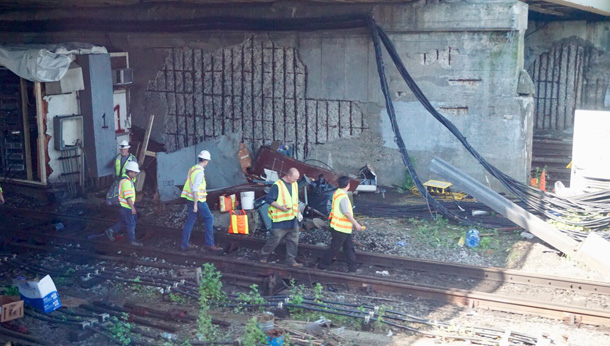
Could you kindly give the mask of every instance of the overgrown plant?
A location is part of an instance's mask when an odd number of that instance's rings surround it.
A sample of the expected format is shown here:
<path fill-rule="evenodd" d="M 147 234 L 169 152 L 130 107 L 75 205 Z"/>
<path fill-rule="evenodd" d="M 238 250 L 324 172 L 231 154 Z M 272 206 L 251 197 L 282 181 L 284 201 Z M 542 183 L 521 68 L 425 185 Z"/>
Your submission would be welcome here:
<path fill-rule="evenodd" d="M 122 345 L 129 345 L 131 342 L 131 330 L 133 326 L 132 324 L 127 322 L 130 315 L 126 313 L 122 313 L 120 319 L 115 316 L 111 318 L 112 325 L 110 328 L 112 335 L 117 342 Z"/>
<path fill-rule="evenodd" d="M 400 193 L 405 193 L 410 191 L 415 185 L 413 180 L 408 170 L 405 169 L 405 181 L 401 184 L 398 186 L 397 191 Z M 412 161 L 414 168 L 415 166 L 415 162 L 413 158 Z"/>
<path fill-rule="evenodd" d="M 314 287 L 314 301 L 317 303 L 321 303 L 321 301 L 323 297 L 322 293 L 323 291 L 323 287 L 320 283 L 316 283 Z"/>
<path fill-rule="evenodd" d="M 384 328 L 384 323 L 383 323 L 386 309 L 384 305 L 380 305 L 377 311 L 377 315 L 376 320 L 374 326 L 376 330 L 383 330 Z"/>
<path fill-rule="evenodd" d="M 143 296 L 143 298 L 151 299 L 155 299 L 158 297 L 159 293 L 158 291 L 148 286 L 147 286 L 140 284 L 142 281 L 140 276 L 136 276 L 133 281 L 135 282 L 130 287 L 132 291 L 141 296 Z"/>
<path fill-rule="evenodd" d="M 203 264 L 202 278 L 200 283 L 199 290 L 200 295 L 204 295 L 209 301 L 218 302 L 224 302 L 227 298 L 225 292 L 222 290 L 221 273 L 217 271 L 214 265 L 210 263 Z"/>
<path fill-rule="evenodd" d="M 19 291 L 18 287 L 14 286 L 5 286 L 4 289 L 4 294 L 10 296 L 17 296 L 20 294 Z"/>
<path fill-rule="evenodd" d="M 210 309 L 208 301 L 204 296 L 199 296 L 199 302 L 200 306 L 198 318 L 198 326 L 199 338 L 203 341 L 216 341 L 220 332 L 217 326 L 212 323 L 212 318 L 210 314 Z"/>
<path fill-rule="evenodd" d="M 199 296 L 198 300 L 200 308 L 198 318 L 198 329 L 200 339 L 207 341 L 215 341 L 220 333 L 218 327 L 212 324 L 212 319 L 210 313 L 210 304 L 213 302 L 220 302 L 226 300 L 226 295 L 222 290 L 221 274 L 216 269 L 214 265 L 206 262 L 203 266 L 202 279 L 199 286 Z"/>
<path fill-rule="evenodd" d="M 302 284 L 297 286 L 295 280 L 291 278 L 290 285 L 291 285 L 290 292 L 290 302 L 293 304 L 297 305 L 301 305 L 304 301 L 304 295 L 303 293 L 305 288 Z"/>
<path fill-rule="evenodd" d="M 186 298 L 180 295 L 176 294 L 170 293 L 169 296 L 170 301 L 180 304 L 186 304 L 187 300 Z"/>
<path fill-rule="evenodd" d="M 266 344 L 268 343 L 267 339 L 267 335 L 259 328 L 256 317 L 252 317 L 248 322 L 245 328 L 242 343 L 244 345 L 252 346 L 260 344 Z"/>
<path fill-rule="evenodd" d="M 266 300 L 261 296 L 258 290 L 258 285 L 252 283 L 249 293 L 244 293 L 242 292 L 238 293 L 237 299 L 242 309 L 246 308 L 242 305 L 248 305 L 253 304 L 251 305 L 265 304 Z M 259 311 L 264 307 L 252 308 Z"/>

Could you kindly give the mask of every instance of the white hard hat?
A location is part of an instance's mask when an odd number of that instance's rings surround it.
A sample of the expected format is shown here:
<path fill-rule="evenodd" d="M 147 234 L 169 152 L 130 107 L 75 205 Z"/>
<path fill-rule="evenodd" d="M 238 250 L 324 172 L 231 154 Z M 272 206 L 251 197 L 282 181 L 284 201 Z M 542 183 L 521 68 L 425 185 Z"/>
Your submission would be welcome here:
<path fill-rule="evenodd" d="M 130 161 L 125 164 L 125 169 L 128 171 L 132 171 L 138 173 L 140 172 L 138 163 L 134 161 Z"/>
<path fill-rule="evenodd" d="M 203 150 L 199 153 L 198 157 L 205 160 L 211 160 L 211 156 L 208 150 Z"/>
<path fill-rule="evenodd" d="M 130 146 L 127 140 L 124 140 L 119 143 L 120 150 L 121 149 L 126 149 L 130 148 Z"/>

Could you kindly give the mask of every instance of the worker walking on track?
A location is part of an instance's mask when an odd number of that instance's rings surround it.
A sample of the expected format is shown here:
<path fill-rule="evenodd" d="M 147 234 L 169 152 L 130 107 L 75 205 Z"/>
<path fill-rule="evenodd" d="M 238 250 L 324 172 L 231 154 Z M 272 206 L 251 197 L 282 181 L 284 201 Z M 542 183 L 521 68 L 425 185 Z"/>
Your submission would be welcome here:
<path fill-rule="evenodd" d="M 206 187 L 205 168 L 209 163 L 211 159 L 210 151 L 204 150 L 198 154 L 198 163 L 193 166 L 189 169 L 186 181 L 180 197 L 187 199 L 187 206 L 188 216 L 183 229 L 180 250 L 185 251 L 194 249 L 197 247 L 189 243 L 191 232 L 195 223 L 198 213 L 204 220 L 205 248 L 211 251 L 222 251 L 222 248 L 215 246 L 214 240 L 213 227 L 214 218 L 206 201 L 207 193 Z"/>
<path fill-rule="evenodd" d="M 119 145 L 119 153 L 115 160 L 115 177 L 117 181 L 121 179 L 125 174 L 126 167 L 127 162 L 138 162 L 135 156 L 129 152 L 130 145 L 126 140 L 122 140 Z"/>
<path fill-rule="evenodd" d="M 135 206 L 136 193 L 134 185 L 134 180 L 137 174 L 140 172 L 138 163 L 134 161 L 130 161 L 125 164 L 125 173 L 119 183 L 119 192 L 118 199 L 120 204 L 119 211 L 119 219 L 117 223 L 105 231 L 106 236 L 112 241 L 115 241 L 114 233 L 119 232 L 124 228 L 126 228 L 130 244 L 134 246 L 142 246 L 142 243 L 136 241 L 135 233 L 135 229 L 137 221 L 137 212 Z"/>
<path fill-rule="evenodd" d="M 283 238 L 286 244 L 286 264 L 293 267 L 302 267 L 303 265 L 296 262 L 299 238 L 299 230 L 298 219 L 299 213 L 298 186 L 297 182 L 300 176 L 298 170 L 291 167 L 285 175 L 274 183 L 266 197 L 265 201 L 269 204 L 269 209 L 268 213 L 272 222 L 272 234 L 262 249 L 261 254 L 260 262 L 267 263 L 268 257 L 275 249 Z"/>
<path fill-rule="evenodd" d="M 349 177 L 345 176 L 341 176 L 338 180 L 338 184 L 339 188 L 335 191 L 332 201 L 331 212 L 329 217 L 332 237 L 331 244 L 319 263 L 318 268 L 323 270 L 329 267 L 333 259 L 342 247 L 347 258 L 348 268 L 348 272 L 357 274 L 360 270 L 356 261 L 355 248 L 354 250 L 352 228 L 360 232 L 363 228 L 354 218 L 352 212 L 352 205 L 346 192 L 350 189 Z"/>

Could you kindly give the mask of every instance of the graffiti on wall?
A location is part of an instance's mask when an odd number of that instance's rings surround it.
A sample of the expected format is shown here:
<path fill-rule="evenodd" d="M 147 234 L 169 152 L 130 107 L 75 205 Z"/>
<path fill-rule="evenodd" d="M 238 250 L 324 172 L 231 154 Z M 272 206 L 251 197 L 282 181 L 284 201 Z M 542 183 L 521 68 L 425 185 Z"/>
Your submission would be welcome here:
<path fill-rule="evenodd" d="M 168 49 L 165 64 L 154 80 L 148 82 L 146 98 L 160 98 L 168 106 L 165 121 L 165 140 L 166 150 L 171 152 L 203 141 L 234 132 L 241 133 L 243 142 L 252 150 L 278 139 L 293 148 L 296 158 L 303 159 L 313 145 L 358 135 L 367 127 L 361 110 L 355 102 L 347 100 L 306 99 L 307 77 L 306 67 L 299 58 L 296 48 L 282 47 L 269 40 L 257 38 L 253 36 L 241 44 L 221 50 L 213 54 L 206 54 L 201 49 L 179 48 Z"/>

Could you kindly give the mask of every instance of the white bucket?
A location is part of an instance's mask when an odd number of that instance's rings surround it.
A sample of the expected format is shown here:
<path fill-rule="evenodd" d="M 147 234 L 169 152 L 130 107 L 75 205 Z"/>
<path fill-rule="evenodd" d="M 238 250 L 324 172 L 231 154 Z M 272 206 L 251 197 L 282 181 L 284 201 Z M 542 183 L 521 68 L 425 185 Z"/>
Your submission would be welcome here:
<path fill-rule="evenodd" d="M 243 210 L 250 210 L 254 209 L 254 203 L 255 195 L 254 191 L 244 191 L 246 192 L 241 192 L 241 206 Z"/>

